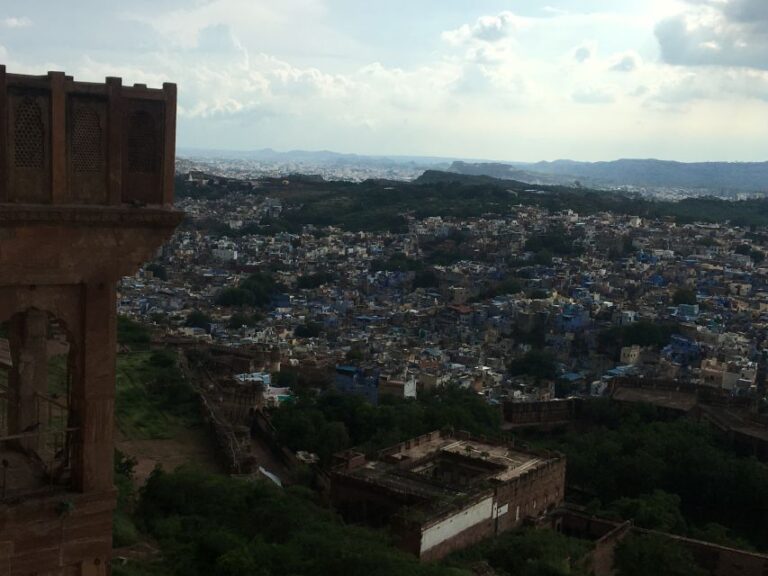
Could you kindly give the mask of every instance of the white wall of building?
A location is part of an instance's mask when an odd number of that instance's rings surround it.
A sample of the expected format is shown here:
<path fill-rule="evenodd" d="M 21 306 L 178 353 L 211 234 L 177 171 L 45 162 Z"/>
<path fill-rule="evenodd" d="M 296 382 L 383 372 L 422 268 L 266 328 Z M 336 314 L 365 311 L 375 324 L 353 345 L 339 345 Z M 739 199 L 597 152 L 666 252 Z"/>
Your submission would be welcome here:
<path fill-rule="evenodd" d="M 457 535 L 465 530 L 482 522 L 492 518 L 493 512 L 493 497 L 489 497 L 426 529 L 422 532 L 421 545 L 421 551 L 422 554 L 428 550 Z"/>

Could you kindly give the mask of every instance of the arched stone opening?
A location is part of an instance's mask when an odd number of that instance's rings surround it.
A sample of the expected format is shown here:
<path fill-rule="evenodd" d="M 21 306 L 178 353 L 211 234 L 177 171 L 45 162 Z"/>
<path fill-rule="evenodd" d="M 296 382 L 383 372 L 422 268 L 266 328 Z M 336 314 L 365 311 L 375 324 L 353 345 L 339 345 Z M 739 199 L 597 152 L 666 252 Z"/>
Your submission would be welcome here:
<path fill-rule="evenodd" d="M 78 345 L 64 322 L 49 312 L 33 307 L 14 314 L 0 324 L 0 500 L 5 501 L 69 486 L 72 460 L 72 444 L 76 421 L 72 409 L 72 391 L 79 372 Z"/>

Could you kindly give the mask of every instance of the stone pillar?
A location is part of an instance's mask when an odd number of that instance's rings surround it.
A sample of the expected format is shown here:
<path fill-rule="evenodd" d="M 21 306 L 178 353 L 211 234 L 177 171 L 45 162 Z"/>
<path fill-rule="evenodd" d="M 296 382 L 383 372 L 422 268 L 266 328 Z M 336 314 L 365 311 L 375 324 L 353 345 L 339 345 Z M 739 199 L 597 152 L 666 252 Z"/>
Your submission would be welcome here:
<path fill-rule="evenodd" d="M 12 355 L 14 365 L 9 375 L 9 409 L 8 419 L 10 435 L 35 433 L 39 431 L 43 423 L 39 421 L 37 394 L 46 394 L 48 386 L 47 355 L 48 319 L 46 312 L 30 308 L 27 312 L 15 316 L 10 323 L 10 335 Z M 35 451 L 39 448 L 39 437 L 22 438 L 18 443 L 23 449 Z"/>
<path fill-rule="evenodd" d="M 83 286 L 84 302 L 83 337 L 78 355 L 80 359 L 79 366 L 74 375 L 72 395 L 73 424 L 79 428 L 73 443 L 73 465 L 72 472 L 75 489 L 82 492 L 97 492 L 111 490 L 113 486 L 113 443 L 115 384 L 116 331 L 116 287 L 114 282 L 88 283 Z"/>

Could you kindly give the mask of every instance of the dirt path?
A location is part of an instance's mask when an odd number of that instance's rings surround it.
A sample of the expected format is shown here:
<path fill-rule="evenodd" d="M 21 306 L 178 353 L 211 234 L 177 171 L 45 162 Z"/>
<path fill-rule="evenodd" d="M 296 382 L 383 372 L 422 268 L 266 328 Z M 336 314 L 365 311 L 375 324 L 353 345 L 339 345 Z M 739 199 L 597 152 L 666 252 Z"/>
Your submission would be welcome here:
<path fill-rule="evenodd" d="M 153 470 L 158 465 L 167 471 L 171 471 L 184 464 L 193 464 L 201 469 L 212 472 L 223 472 L 216 458 L 215 448 L 205 429 L 201 427 L 178 431 L 174 438 L 154 440 L 125 440 L 118 430 L 117 434 L 116 448 L 137 460 L 137 464 L 134 470 L 134 479 L 137 485 L 142 485 Z"/>

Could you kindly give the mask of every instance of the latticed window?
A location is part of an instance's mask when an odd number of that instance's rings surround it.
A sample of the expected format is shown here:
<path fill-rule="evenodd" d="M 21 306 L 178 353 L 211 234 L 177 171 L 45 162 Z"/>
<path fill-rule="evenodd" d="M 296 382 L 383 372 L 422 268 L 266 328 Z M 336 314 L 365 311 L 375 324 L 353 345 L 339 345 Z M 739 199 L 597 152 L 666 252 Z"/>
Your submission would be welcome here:
<path fill-rule="evenodd" d="M 130 115 L 128 125 L 128 142 L 127 146 L 128 164 L 128 170 L 132 172 L 153 173 L 157 170 L 157 131 L 154 119 L 150 114 L 144 111 L 137 111 Z"/>
<path fill-rule="evenodd" d="M 17 106 L 15 121 L 15 166 L 19 168 L 25 168 L 42 169 L 44 161 L 44 129 L 40 104 L 31 98 L 26 98 Z"/>
<path fill-rule="evenodd" d="M 92 107 L 86 106 L 79 109 L 74 113 L 72 143 L 73 167 L 78 172 L 100 172 L 103 168 L 102 130 L 101 123 L 98 113 Z"/>

